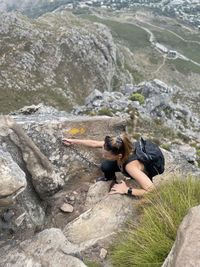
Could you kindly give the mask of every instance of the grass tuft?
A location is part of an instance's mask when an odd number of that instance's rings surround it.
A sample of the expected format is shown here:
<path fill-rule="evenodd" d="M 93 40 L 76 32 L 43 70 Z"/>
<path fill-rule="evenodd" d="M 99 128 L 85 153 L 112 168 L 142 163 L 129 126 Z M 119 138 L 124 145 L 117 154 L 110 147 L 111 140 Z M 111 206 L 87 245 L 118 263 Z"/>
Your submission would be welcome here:
<path fill-rule="evenodd" d="M 132 93 L 132 94 L 129 99 L 133 101 L 137 101 L 141 104 L 140 105 L 144 104 L 145 100 L 144 96 L 142 94 L 138 93 Z"/>
<path fill-rule="evenodd" d="M 186 179 L 177 179 L 180 177 L 176 177 L 173 181 L 167 182 L 159 187 L 159 189 L 150 194 L 146 195 L 139 205 L 141 215 L 139 224 L 137 225 L 131 221 L 128 224 L 128 228 L 120 234 L 118 239 L 111 249 L 111 258 L 113 266 L 122 267 L 160 267 L 170 251 L 175 240 L 178 227 L 190 208 L 200 203 L 200 181 L 191 177 L 187 177 Z"/>

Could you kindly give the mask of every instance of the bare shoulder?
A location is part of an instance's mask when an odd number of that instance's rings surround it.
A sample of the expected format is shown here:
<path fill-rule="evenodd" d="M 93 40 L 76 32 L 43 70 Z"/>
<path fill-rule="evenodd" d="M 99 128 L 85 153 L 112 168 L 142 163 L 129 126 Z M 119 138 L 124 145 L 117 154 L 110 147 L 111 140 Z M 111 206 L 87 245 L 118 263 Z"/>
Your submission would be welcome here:
<path fill-rule="evenodd" d="M 127 167 L 125 167 L 127 171 L 134 168 L 142 170 L 144 169 L 144 164 L 140 161 L 138 160 L 134 160 L 130 162 L 125 166 Z"/>

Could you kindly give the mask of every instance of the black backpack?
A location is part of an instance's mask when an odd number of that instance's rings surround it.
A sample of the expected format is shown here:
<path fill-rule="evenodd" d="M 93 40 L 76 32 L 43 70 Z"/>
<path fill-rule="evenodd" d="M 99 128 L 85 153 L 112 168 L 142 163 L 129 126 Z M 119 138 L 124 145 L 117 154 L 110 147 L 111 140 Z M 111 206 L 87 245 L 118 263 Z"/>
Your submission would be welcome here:
<path fill-rule="evenodd" d="M 164 172 L 165 160 L 162 152 L 160 148 L 155 144 L 148 140 L 145 140 L 142 138 L 135 143 L 135 152 L 139 160 L 146 165 L 148 165 L 155 169 L 155 170 L 157 174 L 161 174 Z"/>

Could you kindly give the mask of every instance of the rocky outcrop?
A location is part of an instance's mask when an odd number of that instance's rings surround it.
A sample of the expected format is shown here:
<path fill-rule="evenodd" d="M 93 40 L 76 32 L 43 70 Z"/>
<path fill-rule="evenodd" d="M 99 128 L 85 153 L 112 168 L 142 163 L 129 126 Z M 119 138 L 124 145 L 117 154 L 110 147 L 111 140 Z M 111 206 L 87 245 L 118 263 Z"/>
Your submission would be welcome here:
<path fill-rule="evenodd" d="M 0 212 L 0 216 L 7 213 L 5 207 L 11 208 L 14 212 L 14 216 L 8 220 L 9 227 L 2 222 L 2 228 L 8 227 L 8 235 L 11 230 L 18 239 L 22 239 L 30 237 L 37 228 L 43 228 L 46 208 L 56 203 L 53 199 L 47 201 L 50 195 L 54 194 L 65 184 L 66 189 L 70 192 L 70 187 L 66 186 L 67 183 L 71 184 L 71 181 L 80 186 L 85 183 L 85 190 L 88 190 L 89 183 L 94 180 L 96 176 L 100 174 L 99 164 L 101 151 L 82 147 L 77 148 L 64 146 L 61 140 L 63 135 L 71 137 L 96 139 L 103 140 L 104 136 L 108 134 L 114 135 L 118 132 L 125 130 L 125 122 L 117 118 L 110 120 L 109 117 L 75 117 L 63 112 L 59 112 L 52 109 L 39 106 L 25 109 L 19 115 L 15 115 L 15 121 L 9 119 L 3 116 L 1 117 L 0 138 L 0 142 L 3 146 L 2 163 L 2 169 L 1 173 L 3 176 L 1 181 L 7 182 L 1 185 L 1 201 L 3 208 Z M 6 169 L 11 168 L 9 177 L 5 175 L 5 162 L 7 165 Z M 13 201 L 14 194 L 20 193 L 14 202 L 10 200 L 8 194 Z M 52 212 L 49 217 L 60 217 Z M 79 213 L 73 213 L 71 217 L 78 216 Z M 5 181 L 5 176 L 12 180 Z M 21 193 L 25 187 L 27 182 L 27 188 Z M 31 112 L 33 114 L 23 115 Z M 83 202 L 83 195 L 80 202 Z M 68 192 L 63 191 L 63 195 Z M 46 200 L 41 203 L 41 199 Z M 59 214 L 62 215 L 62 210 Z"/>
<path fill-rule="evenodd" d="M 191 209 L 190 210 L 183 220 L 178 230 L 176 240 L 173 246 L 171 251 L 165 261 L 162 267 L 170 267 L 189 266 L 194 267 L 199 266 L 200 262 L 200 257 L 198 252 L 200 249 L 200 227 L 199 223 L 200 211 L 200 206 L 198 206 Z"/>
<path fill-rule="evenodd" d="M 8 243 L 9 253 L 5 254 L 5 246 L 0 249 L 1 262 L 4 267 L 6 262 L 12 267 L 19 263 L 24 267 L 28 263 L 32 266 L 48 266 L 51 260 L 57 266 L 69 264 L 65 266 L 84 266 L 80 260 L 74 257 L 78 256 L 79 258 L 92 255 L 100 260 L 103 265 L 106 260 L 105 252 L 119 230 L 123 228 L 124 224 L 131 214 L 137 219 L 136 207 L 137 203 L 137 198 L 131 198 L 126 195 L 109 195 L 110 182 L 100 182 L 94 183 L 96 176 L 101 174 L 99 169 L 101 152 L 99 149 L 86 148 L 82 146 L 64 146 L 61 140 L 63 136 L 74 138 L 86 138 L 98 140 L 103 140 L 106 135 L 115 135 L 125 130 L 126 121 L 117 117 L 98 116 L 94 117 L 84 116 L 75 116 L 39 105 L 25 108 L 18 113 L 13 114 L 14 121 L 4 116 L 4 124 L 0 129 L 0 140 L 4 153 L 10 153 L 9 158 L 19 166 L 19 173 L 26 175 L 27 187 L 16 198 L 16 203 L 0 211 L 0 227 L 3 231 L 0 236 L 4 240 L 11 236 L 15 239 L 25 241 L 13 247 Z M 165 151 L 166 171 L 163 175 L 155 177 L 155 184 L 159 183 L 174 172 L 189 172 L 198 173 L 198 169 L 181 158 L 178 162 L 172 153 Z M 53 178 L 52 174 L 56 169 L 61 176 L 64 186 L 59 192 L 53 191 L 48 187 Z M 38 169 L 45 169 L 50 183 L 44 185 L 39 178 L 37 180 Z M 63 229 L 64 236 L 60 230 L 43 230 L 38 236 L 35 232 L 56 226 Z M 53 196 L 46 195 L 41 203 L 42 190 L 52 192 Z M 118 181 L 124 177 L 118 176 Z M 7 230 L 7 236 L 3 233 Z"/>
<path fill-rule="evenodd" d="M 109 185 L 108 185 L 106 194 L 103 199 L 91 208 L 82 214 L 76 219 L 67 225 L 63 231 L 65 235 L 69 241 L 77 246 L 77 251 L 83 251 L 102 240 L 111 238 L 123 225 L 128 215 L 133 214 L 136 210 L 134 206 L 135 200 L 127 196 L 121 195 L 108 195 L 108 191 Z M 102 182 L 97 183 L 100 189 Z M 69 254 L 71 247 L 69 247 Z"/>
<path fill-rule="evenodd" d="M 0 202 L 0 206 L 5 206 L 13 203 L 14 199 L 25 189 L 27 184 L 26 179 L 25 173 L 23 172 L 17 164 L 12 158 L 10 154 L 6 151 L 4 151 L 1 146 L 0 151 Z"/>
<path fill-rule="evenodd" d="M 197 156 L 196 149 L 187 144 L 183 145 L 180 145 L 174 144 L 170 147 L 170 151 L 175 155 L 180 157 L 180 156 L 186 159 L 187 161 L 187 162 L 191 163 L 195 165 L 197 165 Z"/>
<path fill-rule="evenodd" d="M 1 122 L 7 127 L 12 130 L 17 136 L 18 140 L 11 136 L 12 141 L 19 146 L 22 152 L 24 161 L 26 162 L 26 166 L 32 177 L 32 181 L 35 188 L 39 195 L 43 199 L 48 196 L 54 194 L 63 186 L 63 181 L 59 173 L 56 172 L 54 167 L 46 157 L 28 136 L 23 130 L 11 117 L 7 116 L 1 116 Z"/>
<path fill-rule="evenodd" d="M 192 140 L 200 141 L 199 136 L 200 121 L 199 118 L 198 113 L 193 113 L 189 106 L 185 103 L 177 103 L 177 99 L 174 99 L 177 91 L 181 92 L 181 89 L 176 87 L 172 88 L 161 81 L 156 79 L 152 81 L 140 83 L 139 85 L 127 85 L 123 88 L 123 92 L 111 92 L 105 91 L 103 93 L 97 90 L 93 91 L 85 100 L 85 106 L 75 107 L 73 113 L 78 114 L 91 113 L 96 114 L 106 112 L 111 116 L 115 116 L 126 117 L 126 118 L 132 114 L 133 110 L 137 111 L 141 118 L 152 120 L 153 119 L 157 119 L 166 126 L 169 127 L 175 131 L 179 131 L 183 135 Z M 143 102 L 136 99 L 131 100 L 131 96 L 136 93 L 140 96 L 143 96 L 144 100 Z"/>
<path fill-rule="evenodd" d="M 83 103 L 85 97 L 96 88 L 101 91 L 105 90 L 112 91 L 112 82 L 114 75 L 117 75 L 119 80 L 124 80 L 125 74 L 121 75 L 118 70 L 116 55 L 117 49 L 110 32 L 108 28 L 102 24 L 94 23 L 78 18 L 69 13 L 63 11 L 58 13 L 49 13 L 35 20 L 31 20 L 16 13 L 10 13 L 0 12 L 0 41 L 2 52 L 0 64 L 1 72 L 0 88 L 2 93 L 2 99 L 6 100 L 9 96 L 10 105 L 5 105 L 3 100 L 0 109 L 1 112 L 8 113 L 29 104 L 43 102 L 58 107 L 63 110 L 70 110 L 73 105 Z M 17 95 L 18 101 L 15 101 Z"/>
<path fill-rule="evenodd" d="M 53 228 L 44 231 L 38 234 L 31 239 L 25 241 L 19 244 L 18 247 L 12 248 L 1 258 L 0 266 L 3 267 L 28 267 L 26 266 L 33 267 L 46 267 L 50 266 L 59 267 L 87 267 L 82 261 L 77 258 L 70 255 L 67 255 L 63 252 L 65 249 L 67 241 L 65 237 L 60 229 Z"/>

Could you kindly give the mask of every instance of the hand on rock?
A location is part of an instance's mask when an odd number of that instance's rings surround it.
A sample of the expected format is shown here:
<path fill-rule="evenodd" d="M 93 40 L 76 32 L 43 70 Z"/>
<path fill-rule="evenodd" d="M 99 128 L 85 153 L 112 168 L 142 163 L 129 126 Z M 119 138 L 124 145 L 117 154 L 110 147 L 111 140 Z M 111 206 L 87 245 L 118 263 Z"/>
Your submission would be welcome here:
<path fill-rule="evenodd" d="M 110 192 L 108 193 L 111 194 L 127 194 L 128 188 L 129 188 L 124 181 L 120 181 L 122 182 L 120 184 L 116 184 L 112 187 Z"/>
<path fill-rule="evenodd" d="M 63 138 L 62 141 L 65 145 L 69 146 L 73 144 L 75 144 L 75 139 L 73 139 Z"/>

